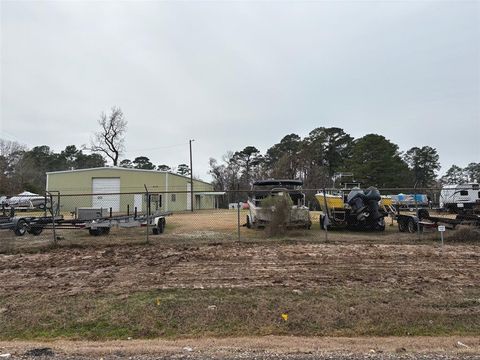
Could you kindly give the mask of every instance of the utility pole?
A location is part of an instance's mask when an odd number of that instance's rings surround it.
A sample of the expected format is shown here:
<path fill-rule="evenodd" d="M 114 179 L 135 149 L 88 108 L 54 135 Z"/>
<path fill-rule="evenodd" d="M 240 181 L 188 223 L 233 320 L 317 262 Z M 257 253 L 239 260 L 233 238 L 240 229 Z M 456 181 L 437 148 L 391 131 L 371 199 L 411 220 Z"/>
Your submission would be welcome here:
<path fill-rule="evenodd" d="M 190 194 L 191 200 L 191 210 L 193 213 L 194 209 L 194 197 L 193 193 L 194 189 L 193 182 L 193 177 L 192 158 L 192 143 L 194 140 L 195 139 L 191 139 L 190 141 L 189 139 L 190 157 L 190 170 L 191 190 Z"/>

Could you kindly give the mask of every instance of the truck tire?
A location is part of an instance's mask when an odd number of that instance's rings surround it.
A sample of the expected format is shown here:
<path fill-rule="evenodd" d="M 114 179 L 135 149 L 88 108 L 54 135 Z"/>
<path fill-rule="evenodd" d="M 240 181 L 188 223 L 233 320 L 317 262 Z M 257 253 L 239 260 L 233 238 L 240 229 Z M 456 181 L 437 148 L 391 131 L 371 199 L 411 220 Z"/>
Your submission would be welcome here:
<path fill-rule="evenodd" d="M 28 225 L 26 221 L 22 219 L 18 220 L 18 221 L 14 230 L 15 235 L 18 236 L 24 236 L 27 231 Z"/>
<path fill-rule="evenodd" d="M 398 227 L 399 231 L 402 232 L 407 232 L 408 228 L 407 227 L 406 221 L 405 223 L 404 219 L 397 219 Z"/>

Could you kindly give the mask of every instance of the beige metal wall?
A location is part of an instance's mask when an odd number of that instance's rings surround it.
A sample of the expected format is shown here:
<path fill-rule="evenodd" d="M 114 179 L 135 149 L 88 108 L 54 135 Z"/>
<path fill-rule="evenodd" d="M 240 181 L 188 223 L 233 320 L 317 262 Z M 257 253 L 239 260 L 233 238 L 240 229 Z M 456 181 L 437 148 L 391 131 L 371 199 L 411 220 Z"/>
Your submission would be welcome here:
<path fill-rule="evenodd" d="M 190 179 L 176 174 L 154 171 L 125 170 L 113 168 L 100 168 L 98 169 L 69 171 L 65 172 L 47 173 L 47 191 L 59 191 L 61 195 L 61 211 L 73 211 L 79 207 L 92 207 L 92 195 L 78 195 L 81 194 L 92 194 L 92 178 L 120 178 L 120 193 L 145 193 L 145 184 L 151 193 L 160 193 L 162 197 L 161 211 L 182 211 L 187 210 L 187 197 L 191 196 L 186 191 Z M 203 195 L 199 194 L 194 196 L 195 209 L 212 209 L 214 205 L 214 197 L 210 195 Z M 128 204 L 132 213 L 134 206 L 134 194 L 122 194 L 120 198 L 120 212 L 126 212 Z M 204 182 L 194 180 L 194 192 L 213 191 L 213 186 Z M 147 209 L 144 197 L 143 202 L 143 210 Z M 157 204 L 152 203 L 152 210 L 156 210 Z M 63 196 L 72 194 L 76 196 Z M 171 192 L 176 192 L 174 197 Z"/>

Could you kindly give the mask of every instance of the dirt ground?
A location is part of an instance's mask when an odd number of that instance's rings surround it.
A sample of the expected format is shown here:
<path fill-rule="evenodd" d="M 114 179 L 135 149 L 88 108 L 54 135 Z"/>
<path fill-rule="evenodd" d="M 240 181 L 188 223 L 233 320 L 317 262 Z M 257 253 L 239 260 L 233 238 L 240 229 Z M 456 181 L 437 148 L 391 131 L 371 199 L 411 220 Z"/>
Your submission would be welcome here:
<path fill-rule="evenodd" d="M 261 337 L 191 339 L 167 340 L 140 340 L 97 342 L 73 341 L 35 342 L 0 342 L 0 352 L 12 354 L 13 358 L 39 358 L 23 355 L 34 349 L 49 348 L 51 355 L 57 358 L 75 358 L 96 359 L 123 358 L 134 359 L 138 358 L 147 359 L 153 358 L 224 359 L 230 358 L 251 359 L 277 359 L 281 358 L 300 359 L 408 359 L 416 358 L 429 359 L 478 359 L 477 355 L 480 351 L 480 339 L 472 337 L 438 337 L 434 338 L 422 337 L 400 338 L 396 337 L 338 338 L 325 337 L 321 338 L 303 337 L 267 336 Z"/>
<path fill-rule="evenodd" d="M 283 238 L 267 239 L 261 231 L 241 228 L 241 242 L 236 239 L 236 214 L 232 212 L 211 212 L 207 214 L 176 214 L 168 218 L 166 234 L 150 238 L 150 244 L 144 244 L 145 229 L 115 229 L 106 237 L 90 237 L 85 232 L 63 231 L 59 247 L 30 251 L 31 238 L 40 244 L 49 238 L 24 237 L 21 250 L 0 255 L 0 339 L 15 339 L 15 332 L 2 336 L 2 326 L 17 326 L 20 339 L 43 337 L 42 332 L 28 333 L 28 326 L 19 324 L 25 320 L 46 329 L 54 327 L 72 309 L 86 309 L 81 327 L 93 321 L 118 318 L 117 314 L 133 313 L 153 329 L 146 337 L 156 337 L 163 333 L 148 318 L 155 298 L 165 290 L 165 314 L 158 316 L 165 322 L 174 315 L 180 319 L 168 329 L 188 329 L 178 340 L 140 340 L 109 342 L 0 342 L 0 353 L 9 352 L 20 358 L 29 349 L 40 346 L 51 346 L 61 358 L 116 358 L 129 357 L 150 359 L 153 353 L 172 358 L 267 358 L 271 355 L 296 359 L 390 358 L 407 359 L 412 354 L 423 354 L 425 359 L 479 358 L 480 350 L 480 246 L 474 243 L 440 245 L 436 238 L 398 233 L 394 225 L 381 234 L 330 232 L 327 242 L 323 232 L 314 226 L 311 230 L 292 232 Z M 256 329 L 254 334 L 320 334 L 335 335 L 338 329 L 347 329 L 342 334 L 362 334 L 367 333 L 382 334 L 382 327 L 372 328 L 389 314 L 399 321 L 398 329 L 406 329 L 418 317 L 419 334 L 443 334 L 447 337 L 367 337 L 355 338 L 276 336 L 236 337 L 249 334 L 249 329 Z M 198 304 L 206 309 L 214 301 L 219 300 L 215 316 L 207 311 L 191 332 L 188 323 L 197 313 L 190 309 L 200 288 L 208 294 L 198 297 Z M 253 318 L 224 324 L 225 317 L 236 313 L 237 297 L 259 310 L 237 309 Z M 306 307 L 312 311 L 298 314 L 298 321 L 285 329 L 276 317 L 283 308 L 291 311 L 292 317 Z M 33 320 L 22 314 L 44 304 L 46 313 Z M 214 334 L 233 334 L 226 338 L 208 338 L 209 330 Z M 394 327 L 384 327 L 387 334 L 397 334 Z M 268 301 L 285 295 L 278 305 Z M 137 319 L 128 319 L 132 323 L 120 324 L 130 329 Z M 55 339 L 58 333 L 45 333 L 46 338 Z M 255 294 L 265 295 L 256 305 Z M 112 338 L 127 339 L 124 332 Z M 228 296 L 228 289 L 241 292 Z M 84 333 L 95 334 L 89 327 Z M 305 326 L 310 317 L 313 325 Z M 256 322 L 267 325 L 258 328 Z M 360 357 L 348 357 L 349 352 Z M 431 353 L 444 355 L 429 357 Z M 110 308 L 105 304 L 114 301 Z"/>
<path fill-rule="evenodd" d="M 28 254 L 0 255 L 0 292 L 9 294 L 26 291 L 47 291 L 62 294 L 97 292 L 125 293 L 155 289 L 184 288 L 237 288 L 270 287 L 314 288 L 330 285 L 340 286 L 367 285 L 377 288 L 391 288 L 416 290 L 420 292 L 428 292 L 447 288 L 453 291 L 480 286 L 480 254 L 477 246 L 471 245 L 436 247 L 429 245 L 402 245 L 364 244 L 356 245 L 284 243 L 280 245 L 273 243 L 255 245 L 238 243 L 212 243 L 201 246 L 123 246 L 102 248 L 60 249 L 46 253 Z"/>

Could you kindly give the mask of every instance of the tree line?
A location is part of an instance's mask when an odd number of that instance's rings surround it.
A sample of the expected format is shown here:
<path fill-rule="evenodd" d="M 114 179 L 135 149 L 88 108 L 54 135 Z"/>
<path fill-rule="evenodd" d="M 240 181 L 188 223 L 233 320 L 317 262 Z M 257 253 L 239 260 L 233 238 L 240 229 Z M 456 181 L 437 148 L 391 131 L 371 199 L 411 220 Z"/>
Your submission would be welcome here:
<path fill-rule="evenodd" d="M 47 172 L 69 170 L 103 167 L 107 164 L 106 160 L 101 153 L 86 153 L 84 149 L 80 149 L 73 145 L 66 146 L 64 150 L 57 152 L 52 151 L 50 147 L 46 145 L 37 146 L 30 149 L 22 145 L 17 142 L 0 139 L 0 194 L 11 195 L 16 194 L 22 191 L 30 191 L 36 193 L 43 193 L 45 189 Z M 175 171 L 179 174 L 187 177 L 190 173 L 189 165 L 181 164 L 176 168 L 171 168 L 166 165 L 154 166 L 146 156 L 140 156 L 131 161 L 127 159 L 120 162 L 119 166 L 129 168 L 165 171 Z"/>
<path fill-rule="evenodd" d="M 304 183 L 304 188 L 315 189 L 334 186 L 336 173 L 352 173 L 356 181 L 366 186 L 375 186 L 381 188 L 396 188 L 400 187 L 421 188 L 439 186 L 443 183 L 460 183 L 470 181 L 480 182 L 480 163 L 471 163 L 463 169 L 454 165 L 439 179 L 437 174 L 440 169 L 439 156 L 436 149 L 429 146 L 414 147 L 402 153 L 397 145 L 379 134 L 371 134 L 355 139 L 341 128 L 333 127 L 318 127 L 303 138 L 296 134 L 290 134 L 283 137 L 279 143 L 273 145 L 263 154 L 254 146 L 247 146 L 242 150 L 226 153 L 221 161 L 210 157 L 210 172 L 216 190 L 225 191 L 249 188 L 253 180 L 267 178 L 301 179 Z"/>
<path fill-rule="evenodd" d="M 355 139 L 341 128 L 333 127 L 317 127 L 303 138 L 296 134 L 288 134 L 262 154 L 255 146 L 249 145 L 242 150 L 227 152 L 221 161 L 210 158 L 210 173 L 215 189 L 221 191 L 248 189 L 253 180 L 269 178 L 302 179 L 305 188 L 316 189 L 333 186 L 337 173 L 353 173 L 356 181 L 360 182 L 365 186 L 376 186 L 380 188 L 412 187 L 421 188 L 440 186 L 443 182 L 456 184 L 470 181 L 480 182 L 480 163 L 471 163 L 464 168 L 453 165 L 440 180 L 437 174 L 440 168 L 439 156 L 435 148 L 428 146 L 414 147 L 404 152 L 400 151 L 398 146 L 381 135 L 371 134 Z M 36 146 L 30 149 L 16 142 L 0 139 L 0 194 L 13 194 L 25 190 L 40 193 L 45 189 L 46 172 L 101 167 L 110 162 L 115 166 L 129 168 L 176 172 L 184 176 L 190 176 L 190 167 L 186 164 L 179 164 L 176 169 L 164 164 L 154 165 L 147 156 L 137 156 L 133 160 L 127 159 L 120 160 L 125 150 L 124 141 L 127 129 L 127 122 L 120 107 L 112 107 L 110 114 L 101 113 L 98 122 L 99 128 L 93 135 L 89 147 L 70 145 L 57 154 L 47 145 Z"/>
<path fill-rule="evenodd" d="M 64 150 L 56 153 L 47 145 L 36 146 L 30 149 L 18 142 L 0 139 L 0 195 L 12 195 L 25 190 L 41 194 L 46 189 L 46 172 L 102 167 L 106 165 L 108 160 L 115 166 L 129 168 L 176 172 L 181 175 L 186 176 L 190 175 L 189 165 L 181 164 L 175 169 L 163 164 L 156 166 L 145 156 L 138 156 L 134 160 L 124 159 L 120 161 L 125 149 L 124 142 L 127 129 L 127 122 L 121 109 L 114 106 L 109 114 L 101 113 L 98 121 L 99 129 L 94 133 L 89 146 L 82 145 L 79 149 L 76 145 L 67 145 Z"/>
<path fill-rule="evenodd" d="M 79 149 L 74 145 L 70 145 L 58 153 L 53 152 L 48 145 L 37 146 L 30 149 L 16 142 L 0 139 L 0 194 L 12 195 L 25 190 L 37 193 L 41 193 L 45 190 L 46 176 L 46 172 L 97 167 L 103 167 L 106 163 L 103 157 L 99 153 L 86 154 L 83 150 Z"/>

